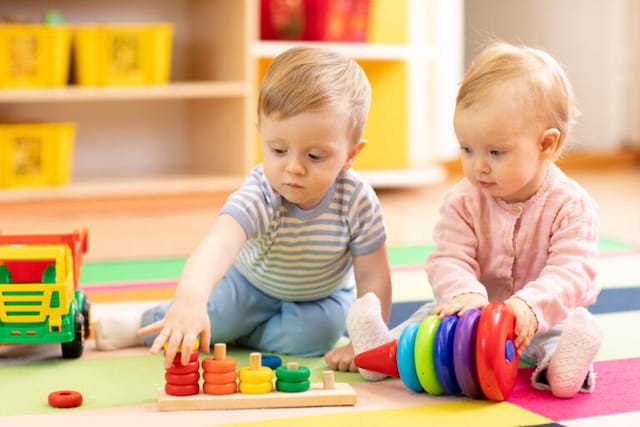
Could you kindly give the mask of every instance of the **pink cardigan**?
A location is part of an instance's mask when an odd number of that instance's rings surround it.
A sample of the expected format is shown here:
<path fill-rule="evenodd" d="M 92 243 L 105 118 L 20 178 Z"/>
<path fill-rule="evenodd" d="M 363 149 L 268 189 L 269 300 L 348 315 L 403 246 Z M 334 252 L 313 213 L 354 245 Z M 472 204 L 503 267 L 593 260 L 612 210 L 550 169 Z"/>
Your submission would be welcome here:
<path fill-rule="evenodd" d="M 426 269 L 436 300 L 440 304 L 462 293 L 476 292 L 487 296 L 490 301 L 504 300 L 516 294 L 533 309 L 538 321 L 538 332 L 544 332 L 563 319 L 576 307 L 593 304 L 601 288 L 595 280 L 598 255 L 598 221 L 596 204 L 582 187 L 563 173 L 557 166 L 551 164 L 546 177 L 537 193 L 525 202 L 509 204 L 478 189 L 465 178 L 448 191 L 440 211 L 441 217 L 433 232 L 437 250 L 427 258 Z"/>

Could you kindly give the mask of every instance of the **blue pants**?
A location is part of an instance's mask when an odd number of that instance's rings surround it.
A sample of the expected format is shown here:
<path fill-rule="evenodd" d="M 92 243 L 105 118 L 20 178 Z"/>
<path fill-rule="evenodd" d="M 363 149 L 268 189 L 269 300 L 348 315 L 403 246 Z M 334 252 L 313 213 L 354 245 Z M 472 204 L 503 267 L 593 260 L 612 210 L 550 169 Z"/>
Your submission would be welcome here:
<path fill-rule="evenodd" d="M 354 293 L 352 289 L 343 289 L 321 300 L 298 302 L 284 301 L 270 296 L 257 289 L 233 267 L 214 288 L 208 302 L 208 312 L 211 324 L 211 344 L 235 342 L 246 347 L 261 351 L 305 357 L 312 357 L 322 355 L 333 348 L 344 332 L 347 313 L 354 300 Z M 150 324 L 163 318 L 172 302 L 167 302 L 144 312 L 142 319 L 142 327 Z M 151 334 L 144 337 L 146 345 L 151 345 L 157 334 Z"/>

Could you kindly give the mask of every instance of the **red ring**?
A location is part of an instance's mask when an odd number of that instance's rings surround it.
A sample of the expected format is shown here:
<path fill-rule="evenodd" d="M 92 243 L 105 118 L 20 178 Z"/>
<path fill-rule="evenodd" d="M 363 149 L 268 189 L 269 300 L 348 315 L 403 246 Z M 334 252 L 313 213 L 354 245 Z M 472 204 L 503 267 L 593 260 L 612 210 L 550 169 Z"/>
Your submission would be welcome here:
<path fill-rule="evenodd" d="M 165 379 L 167 383 L 176 385 L 180 385 L 197 384 L 200 378 L 200 373 L 196 372 L 184 374 L 174 374 L 167 372 L 165 375 Z"/>
<path fill-rule="evenodd" d="M 495 401 L 502 401 L 506 399 L 514 387 L 517 378 L 519 358 L 517 354 L 510 361 L 505 355 L 505 346 L 508 341 L 514 341 L 515 316 L 504 302 L 494 301 L 487 306 L 483 311 L 478 322 L 476 342 L 476 365 L 479 383 L 483 392 L 488 399 Z"/>
<path fill-rule="evenodd" d="M 48 395 L 48 402 L 50 406 L 58 408 L 70 408 L 79 406 L 83 403 L 83 398 L 82 394 L 76 391 L 70 391 L 67 390 L 63 391 L 59 391 L 53 392 Z"/>
<path fill-rule="evenodd" d="M 170 384 L 166 383 L 165 386 L 165 391 L 168 395 L 177 396 L 186 396 L 195 395 L 199 393 L 200 389 L 199 384 L 180 385 Z"/>
<path fill-rule="evenodd" d="M 200 366 L 198 361 L 194 361 L 187 364 L 188 365 L 182 365 L 179 361 L 178 363 L 174 362 L 170 367 L 166 369 L 166 372 L 173 374 L 186 374 L 196 372 L 198 372 Z"/>

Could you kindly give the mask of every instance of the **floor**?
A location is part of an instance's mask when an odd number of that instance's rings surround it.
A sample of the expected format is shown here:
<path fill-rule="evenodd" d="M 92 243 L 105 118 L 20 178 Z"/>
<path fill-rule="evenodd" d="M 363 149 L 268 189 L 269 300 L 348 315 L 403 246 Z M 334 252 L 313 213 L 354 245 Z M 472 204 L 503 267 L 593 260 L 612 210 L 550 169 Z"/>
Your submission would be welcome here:
<path fill-rule="evenodd" d="M 130 209 L 111 206 L 103 209 L 92 207 L 73 209 L 55 209 L 46 211 L 30 209 L 6 211 L 0 208 L 0 228 L 4 234 L 27 233 L 64 233 L 83 226 L 89 228 L 90 246 L 86 259 L 102 260 L 109 259 L 174 257 L 188 255 L 211 225 L 224 198 L 217 198 L 196 203 L 174 204 Z M 601 219 L 601 235 L 640 244 L 640 167 L 613 171 L 580 171 L 569 174 L 582 184 L 599 203 Z M 458 179 L 453 178 L 442 183 L 422 188 L 387 190 L 379 192 L 388 227 L 389 245 L 406 245 L 430 243 L 433 226 L 438 217 L 438 210 L 444 191 Z"/>

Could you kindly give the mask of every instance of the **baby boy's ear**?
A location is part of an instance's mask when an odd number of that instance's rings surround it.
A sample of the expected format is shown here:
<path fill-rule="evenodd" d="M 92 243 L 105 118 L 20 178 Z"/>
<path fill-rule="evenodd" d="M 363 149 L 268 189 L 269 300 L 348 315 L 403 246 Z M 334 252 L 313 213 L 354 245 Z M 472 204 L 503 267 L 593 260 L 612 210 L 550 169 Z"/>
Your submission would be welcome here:
<path fill-rule="evenodd" d="M 347 159 L 342 169 L 347 170 L 351 168 L 361 150 L 366 146 L 367 142 L 365 139 L 362 139 L 352 147 L 348 154 Z"/>

